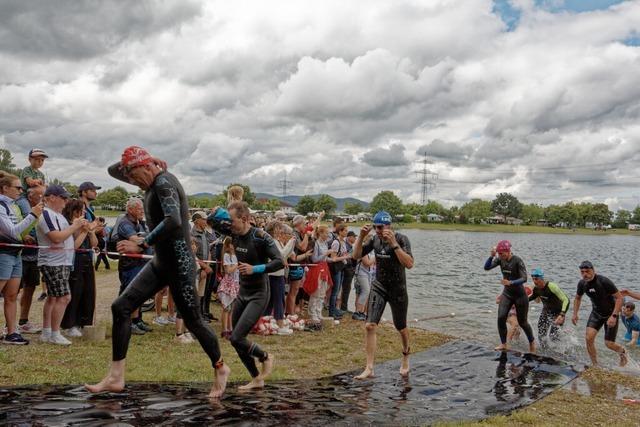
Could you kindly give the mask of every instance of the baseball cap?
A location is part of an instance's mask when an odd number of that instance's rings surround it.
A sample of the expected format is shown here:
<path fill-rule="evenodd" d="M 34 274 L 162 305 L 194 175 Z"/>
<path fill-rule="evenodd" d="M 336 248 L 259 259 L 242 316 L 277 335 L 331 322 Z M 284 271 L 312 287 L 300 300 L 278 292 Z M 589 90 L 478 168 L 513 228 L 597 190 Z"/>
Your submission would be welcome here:
<path fill-rule="evenodd" d="M 44 196 L 48 196 L 53 195 L 65 198 L 67 198 L 71 197 L 71 195 L 63 186 L 57 185 L 49 185 L 45 191 Z"/>
<path fill-rule="evenodd" d="M 356 235 L 357 234 L 353 231 L 348 231 L 347 236 L 348 237 L 353 237 L 351 236 L 355 237 Z"/>
<path fill-rule="evenodd" d="M 49 157 L 45 152 L 44 150 L 38 148 L 34 148 L 29 151 L 29 157 L 43 157 L 47 158 Z"/>
<path fill-rule="evenodd" d="M 203 211 L 196 211 L 192 216 L 192 221 L 194 221 L 198 219 L 205 219 L 207 218 L 207 214 Z"/>
<path fill-rule="evenodd" d="M 374 215 L 373 220 L 373 224 L 378 225 L 390 225 L 392 221 L 391 216 L 388 212 L 384 211 L 379 211 Z"/>
<path fill-rule="evenodd" d="M 78 192 L 81 193 L 82 191 L 91 190 L 98 190 L 102 188 L 98 186 L 97 186 L 91 182 L 82 182 L 78 188 Z"/>
<path fill-rule="evenodd" d="M 593 264 L 589 261 L 585 260 L 586 261 L 581 262 L 579 266 L 579 269 L 592 269 L 594 268 Z"/>
<path fill-rule="evenodd" d="M 277 219 L 285 219 L 287 216 L 284 212 L 279 210 L 275 212 L 274 217 Z"/>

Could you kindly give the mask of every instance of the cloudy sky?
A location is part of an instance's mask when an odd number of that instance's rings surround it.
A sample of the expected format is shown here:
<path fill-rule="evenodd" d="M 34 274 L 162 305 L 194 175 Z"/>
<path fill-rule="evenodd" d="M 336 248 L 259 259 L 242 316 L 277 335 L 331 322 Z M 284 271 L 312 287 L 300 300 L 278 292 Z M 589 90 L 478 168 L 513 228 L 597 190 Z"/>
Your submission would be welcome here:
<path fill-rule="evenodd" d="M 204 191 L 217 192 L 231 181 L 249 184 L 253 190 L 279 194 L 277 187 L 286 170 L 293 194 L 326 193 L 369 200 L 381 189 L 393 190 L 407 202 L 421 200 L 417 171 L 426 152 L 429 169 L 438 174 L 438 185 L 429 197 L 452 206 L 476 197 L 488 199 L 505 190 L 525 201 L 546 204 L 571 200 L 605 201 L 614 209 L 640 204 L 640 1 L 552 0 L 491 0 L 241 1 L 37 1 L 2 1 L 0 13 L 0 145 L 13 151 L 18 166 L 24 166 L 29 148 L 41 147 L 52 155 L 45 167 L 46 175 L 77 183 L 87 178 L 108 188 L 117 184 L 104 171 L 128 145 L 140 145 L 167 160 L 189 193 Z"/>

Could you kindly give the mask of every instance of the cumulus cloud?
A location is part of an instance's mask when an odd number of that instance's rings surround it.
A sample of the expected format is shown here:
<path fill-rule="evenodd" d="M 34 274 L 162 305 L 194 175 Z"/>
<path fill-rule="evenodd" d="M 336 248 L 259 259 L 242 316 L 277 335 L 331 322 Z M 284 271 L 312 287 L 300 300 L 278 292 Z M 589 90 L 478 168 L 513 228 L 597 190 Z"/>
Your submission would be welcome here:
<path fill-rule="evenodd" d="M 0 4 L 0 139 L 22 165 L 30 147 L 42 147 L 53 155 L 44 166 L 48 175 L 77 181 L 88 179 L 107 187 L 116 184 L 103 172 L 128 144 L 141 144 L 168 161 L 189 192 L 218 191 L 223 185 L 241 180 L 257 191 L 274 193 L 285 170 L 295 193 L 326 193 L 370 199 L 381 189 L 391 189 L 407 200 L 419 200 L 420 188 L 410 165 L 427 153 L 430 171 L 440 175 L 435 199 L 458 205 L 473 197 L 492 198 L 497 192 L 510 191 L 526 202 L 550 203 L 589 197 L 630 209 L 640 202 L 634 189 L 640 182 L 636 166 L 640 158 L 640 103 L 640 47 L 626 41 L 640 33 L 640 3 L 625 2 L 609 7 L 570 10 L 569 2 L 509 1 L 519 18 L 506 24 L 490 0 L 325 1 L 311 4 L 292 0 L 275 3 L 252 1 L 231 3 L 222 1 L 96 2 L 80 4 L 58 0 L 44 3 L 14 2 Z"/>

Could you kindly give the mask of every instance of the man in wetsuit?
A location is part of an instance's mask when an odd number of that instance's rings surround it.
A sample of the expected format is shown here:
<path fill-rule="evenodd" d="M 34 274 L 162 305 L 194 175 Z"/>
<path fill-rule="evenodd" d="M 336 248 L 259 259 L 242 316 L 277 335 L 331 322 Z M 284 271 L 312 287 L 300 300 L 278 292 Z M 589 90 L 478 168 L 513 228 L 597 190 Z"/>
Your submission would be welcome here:
<path fill-rule="evenodd" d="M 109 167 L 108 173 L 115 178 L 138 186 L 145 191 L 144 206 L 150 233 L 138 241 L 124 240 L 118 242 L 118 253 L 132 253 L 139 247 L 153 247 L 155 256 L 135 277 L 126 289 L 112 304 L 113 321 L 112 334 L 112 363 L 108 374 L 99 384 L 84 386 L 91 392 L 113 391 L 118 392 L 124 389 L 125 360 L 131 333 L 131 314 L 168 283 L 176 305 L 182 316 L 186 326 L 197 339 L 210 359 L 215 371 L 215 380 L 209 396 L 218 399 L 224 391 L 230 371 L 222 359 L 218 342 L 214 332 L 202 319 L 197 295 L 194 289 L 195 275 L 195 260 L 191 249 L 187 199 L 182 187 L 175 176 L 163 170 L 164 162 L 160 162 L 140 147 L 133 146 L 125 149 L 120 162 Z"/>
<path fill-rule="evenodd" d="M 491 254 L 485 263 L 484 268 L 487 271 L 499 266 L 503 276 L 501 283 L 503 286 L 503 291 L 500 298 L 497 323 L 501 344 L 495 348 L 500 351 L 508 350 L 507 341 L 507 320 L 511 307 L 515 305 L 517 318 L 519 325 L 525 333 L 529 342 L 529 349 L 532 353 L 536 351 L 535 342 L 535 338 L 531 327 L 527 319 L 528 314 L 529 300 L 525 291 L 524 286 L 527 280 L 527 274 L 525 265 L 521 258 L 512 254 L 510 241 L 505 240 L 501 240 L 496 247 L 492 249 Z"/>
<path fill-rule="evenodd" d="M 548 332 L 551 340 L 555 341 L 559 339 L 559 327 L 563 325 L 569 305 L 569 299 L 556 283 L 544 280 L 544 273 L 542 269 L 537 268 L 532 271 L 531 276 L 535 286 L 532 293 L 529 297 L 530 302 L 539 298 L 542 302 L 543 306 L 538 322 L 538 338 L 543 344 Z"/>
<path fill-rule="evenodd" d="M 612 281 L 604 276 L 596 274 L 593 264 L 589 261 L 583 261 L 579 266 L 582 279 L 578 283 L 576 295 L 574 301 L 574 305 L 572 323 L 577 326 L 578 319 L 578 311 L 581 304 L 582 296 L 586 293 L 592 301 L 592 309 L 587 323 L 585 339 L 588 353 L 594 366 L 598 366 L 595 344 L 595 338 L 600 329 L 604 326 L 605 333 L 604 337 L 606 347 L 618 353 L 620 358 L 620 366 L 625 366 L 627 362 L 627 357 L 624 347 L 615 343 L 617 333 L 619 317 L 624 298 Z"/>
<path fill-rule="evenodd" d="M 373 251 L 376 258 L 376 277 L 371 286 L 368 304 L 368 311 L 365 326 L 366 367 L 362 373 L 355 377 L 360 380 L 374 376 L 374 359 L 377 342 L 376 331 L 387 303 L 391 308 L 394 325 L 401 337 L 403 358 L 401 364 L 400 373 L 403 377 L 409 374 L 409 354 L 410 350 L 409 333 L 407 326 L 407 318 L 408 298 L 406 284 L 405 269 L 411 269 L 414 264 L 410 243 L 407 237 L 391 229 L 391 215 L 384 211 L 380 211 L 373 217 L 373 224 L 376 234 L 363 246 L 363 242 L 371 230 L 371 225 L 366 225 L 362 228 L 353 248 L 353 259 L 359 259 Z"/>
<path fill-rule="evenodd" d="M 250 211 L 246 202 L 236 201 L 228 205 L 228 211 L 220 207 L 207 219 L 213 229 L 223 234 L 231 234 L 239 267 L 240 279 L 240 288 L 233 305 L 232 320 L 233 330 L 229 340 L 252 377 L 252 381 L 238 389 L 245 390 L 264 387 L 264 380 L 271 373 L 273 366 L 273 356 L 264 351 L 255 343 L 248 340 L 247 336 L 265 311 L 270 298 L 270 291 L 268 274 L 282 269 L 284 265 L 281 254 L 271 236 L 261 229 L 255 227 L 250 224 Z M 262 363 L 262 373 L 258 370 L 255 359 Z"/>

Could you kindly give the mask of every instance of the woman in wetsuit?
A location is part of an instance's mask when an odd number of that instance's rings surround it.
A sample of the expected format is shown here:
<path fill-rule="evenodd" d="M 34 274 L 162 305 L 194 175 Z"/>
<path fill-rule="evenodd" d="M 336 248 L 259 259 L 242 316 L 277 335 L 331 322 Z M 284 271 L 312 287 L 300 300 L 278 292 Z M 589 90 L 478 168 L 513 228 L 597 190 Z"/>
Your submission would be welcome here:
<path fill-rule="evenodd" d="M 214 332 L 202 319 L 199 302 L 194 288 L 195 262 L 190 246 L 190 235 L 187 198 L 180 183 L 175 176 L 161 169 L 158 163 L 163 163 L 152 157 L 145 149 L 133 146 L 124 150 L 121 161 L 109 167 L 108 173 L 115 178 L 138 186 L 145 191 L 144 207 L 150 233 L 138 242 L 128 240 L 118 241 L 118 253 L 136 253 L 153 245 L 155 256 L 140 272 L 121 295 L 112 304 L 113 321 L 112 336 L 112 362 L 109 373 L 99 384 L 84 386 L 91 392 L 111 391 L 118 392 L 124 388 L 124 376 L 125 362 L 131 331 L 131 313 L 168 283 L 176 305 L 182 316 L 186 326 L 197 339 L 210 359 L 215 371 L 215 380 L 209 396 L 218 399 L 224 391 L 230 371 L 222 359 L 218 342 Z"/>
<path fill-rule="evenodd" d="M 536 351 L 535 342 L 535 338 L 531 327 L 527 320 L 529 304 L 528 297 L 524 289 L 524 285 L 527 280 L 527 274 L 525 265 L 521 258 L 512 254 L 510 241 L 503 240 L 491 251 L 491 255 L 485 263 L 484 268 L 487 271 L 499 266 L 503 276 L 502 282 L 503 290 L 499 303 L 497 324 L 501 342 L 501 344 L 495 348 L 500 351 L 508 349 L 507 342 L 507 320 L 511 306 L 515 306 L 518 323 L 526 335 L 529 342 L 529 349 L 532 353 Z"/>

